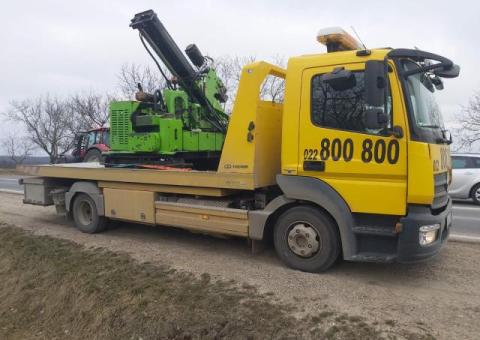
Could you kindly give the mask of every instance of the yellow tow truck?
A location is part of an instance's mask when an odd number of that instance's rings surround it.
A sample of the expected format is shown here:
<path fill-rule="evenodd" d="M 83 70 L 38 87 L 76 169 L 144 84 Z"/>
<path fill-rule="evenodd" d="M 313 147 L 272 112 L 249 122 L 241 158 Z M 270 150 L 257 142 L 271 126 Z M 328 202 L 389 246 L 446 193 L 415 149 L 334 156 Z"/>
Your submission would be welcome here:
<path fill-rule="evenodd" d="M 319 31 L 317 40 L 327 46 L 328 53 L 291 57 L 286 70 L 262 61 L 247 65 L 243 68 L 217 171 L 109 168 L 97 163 L 45 165 L 22 167 L 23 172 L 36 177 L 24 178 L 24 204 L 55 205 L 58 212 L 71 216 L 80 231 L 90 233 L 103 231 L 108 220 L 121 220 L 153 225 L 172 226 L 200 232 L 249 238 L 253 244 L 259 241 L 272 241 L 280 259 L 290 267 L 309 272 L 326 271 L 339 258 L 349 261 L 400 262 L 416 261 L 436 255 L 447 239 L 451 222 L 451 203 L 447 189 L 451 180 L 450 137 L 444 127 L 434 92 L 443 88 L 443 79 L 459 76 L 459 67 L 445 57 L 415 49 L 367 49 L 339 27 Z M 260 87 L 268 76 L 283 78 L 286 83 L 284 104 L 261 100 Z"/>

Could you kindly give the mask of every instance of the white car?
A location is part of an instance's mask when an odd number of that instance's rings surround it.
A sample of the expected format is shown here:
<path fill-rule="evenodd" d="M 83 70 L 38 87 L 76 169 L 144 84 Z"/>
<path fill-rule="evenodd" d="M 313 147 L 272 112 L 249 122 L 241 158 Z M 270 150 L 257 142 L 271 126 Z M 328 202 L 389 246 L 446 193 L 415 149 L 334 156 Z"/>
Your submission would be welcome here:
<path fill-rule="evenodd" d="M 480 154 L 452 154 L 452 165 L 453 169 L 452 182 L 449 191 L 450 196 L 455 199 L 473 199 L 474 203 L 480 205 Z"/>

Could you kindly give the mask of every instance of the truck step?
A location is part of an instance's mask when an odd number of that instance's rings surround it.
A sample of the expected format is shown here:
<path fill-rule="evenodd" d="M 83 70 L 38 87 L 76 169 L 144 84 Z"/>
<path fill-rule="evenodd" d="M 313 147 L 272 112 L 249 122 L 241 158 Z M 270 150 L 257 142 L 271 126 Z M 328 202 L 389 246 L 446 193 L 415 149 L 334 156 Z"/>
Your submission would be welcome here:
<path fill-rule="evenodd" d="M 198 204 L 194 204 L 163 201 L 154 201 L 156 224 L 163 224 L 202 232 L 228 235 L 241 236 L 245 237 L 248 236 L 248 211 L 246 210 L 217 206 L 213 205 L 209 206 Z"/>

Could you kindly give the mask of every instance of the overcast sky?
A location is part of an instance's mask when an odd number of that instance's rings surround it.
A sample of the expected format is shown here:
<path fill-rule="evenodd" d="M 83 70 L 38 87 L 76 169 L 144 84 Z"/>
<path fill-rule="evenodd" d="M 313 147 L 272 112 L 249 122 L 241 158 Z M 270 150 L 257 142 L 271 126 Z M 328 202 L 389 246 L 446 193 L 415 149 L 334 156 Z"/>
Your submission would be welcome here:
<path fill-rule="evenodd" d="M 454 121 L 456 115 L 475 90 L 480 90 L 480 80 L 477 63 L 480 58 L 480 2 L 476 1 L 318 1 L 178 1 L 109 1 L 93 0 L 71 1 L 14 1 L 0 0 L 0 111 L 6 110 L 10 100 L 34 97 L 47 93 L 65 95 L 79 91 L 110 91 L 116 87 L 118 70 L 126 62 L 150 64 L 151 60 L 139 42 L 137 33 L 128 26 L 134 13 L 153 8 L 182 50 L 191 42 L 195 42 L 204 53 L 212 56 L 233 55 L 253 55 L 265 59 L 277 55 L 285 57 L 325 52 L 325 48 L 316 41 L 316 33 L 322 27 L 341 26 L 348 30 L 353 26 L 369 48 L 390 46 L 395 47 L 418 48 L 446 56 L 461 66 L 460 78 L 445 81 L 445 90 L 437 94 L 447 121 Z M 0 127 L 1 135 L 17 127 L 2 123 Z"/>

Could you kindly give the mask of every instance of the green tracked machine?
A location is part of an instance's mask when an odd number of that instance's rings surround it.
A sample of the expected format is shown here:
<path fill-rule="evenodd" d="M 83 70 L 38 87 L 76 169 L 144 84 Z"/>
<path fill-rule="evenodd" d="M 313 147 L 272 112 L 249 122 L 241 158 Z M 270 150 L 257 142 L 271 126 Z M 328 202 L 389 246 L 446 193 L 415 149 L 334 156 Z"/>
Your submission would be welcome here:
<path fill-rule="evenodd" d="M 185 51 L 192 64 L 185 57 L 153 11 L 149 10 L 135 15 L 129 26 L 138 30 L 142 44 L 153 59 L 166 80 L 166 89 L 156 90 L 153 94 L 144 92 L 140 83 L 134 101 L 115 101 L 110 104 L 111 151 L 105 154 L 105 163 L 109 166 L 117 166 L 121 164 L 154 164 L 176 166 L 190 166 L 197 169 L 216 169 L 222 148 L 228 123 L 228 117 L 221 106 L 227 99 L 225 87 L 212 67 L 213 59 L 203 56 L 195 44 L 188 45 Z M 172 78 L 167 78 L 160 65 L 146 43 L 150 46 L 172 74 Z"/>

